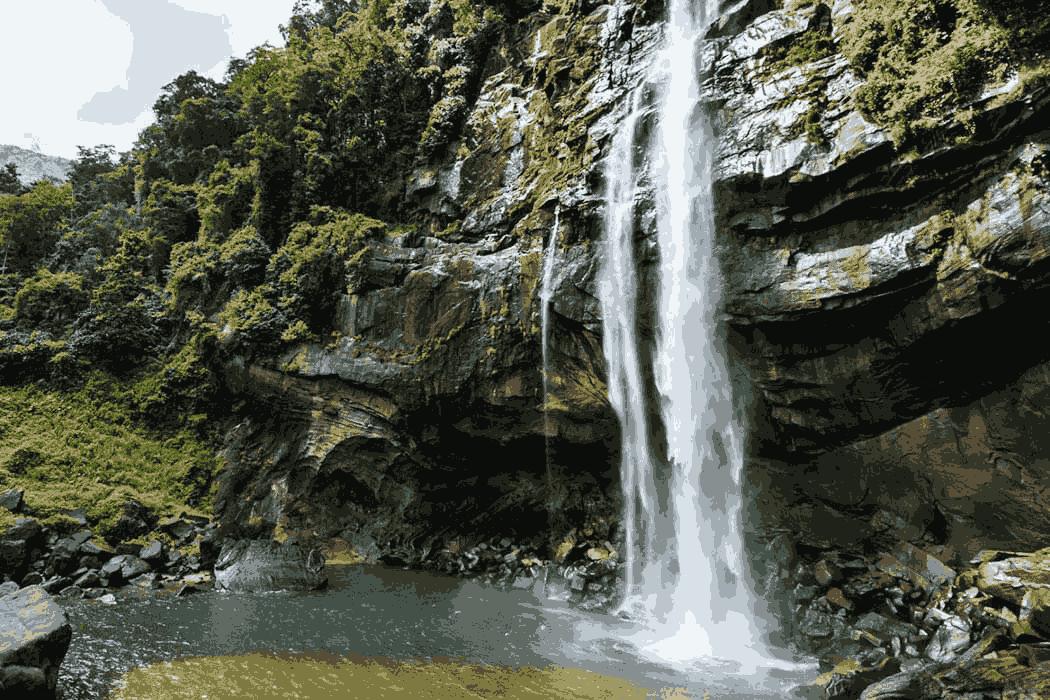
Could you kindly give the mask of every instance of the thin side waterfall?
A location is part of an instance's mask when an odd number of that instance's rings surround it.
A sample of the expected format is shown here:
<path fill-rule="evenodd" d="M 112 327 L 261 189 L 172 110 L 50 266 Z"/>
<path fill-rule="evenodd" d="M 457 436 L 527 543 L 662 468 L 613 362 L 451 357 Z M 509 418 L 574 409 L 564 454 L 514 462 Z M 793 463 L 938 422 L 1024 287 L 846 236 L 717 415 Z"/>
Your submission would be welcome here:
<path fill-rule="evenodd" d="M 626 534 L 626 596 L 621 610 L 648 625 L 644 648 L 666 660 L 681 660 L 705 657 L 760 664 L 770 661 L 755 615 L 760 604 L 748 583 L 742 533 L 743 430 L 734 419 L 732 390 L 718 319 L 720 284 L 718 267 L 713 255 L 712 164 L 714 141 L 699 102 L 697 43 L 717 14 L 717 0 L 671 2 L 664 46 L 646 82 L 659 90 L 655 137 L 650 144 L 634 144 L 642 88 L 632 97 L 633 109 L 617 136 L 608 162 L 605 254 L 601 282 L 610 400 L 620 418 L 622 433 L 621 474 Z M 647 400 L 639 351 L 637 271 L 633 247 L 637 179 L 632 150 L 646 145 L 656 206 L 659 259 L 655 341 L 652 371 L 658 396 Z M 671 473 L 669 488 L 660 489 L 657 474 Z M 658 434 L 666 436 L 666 454 Z"/>
<path fill-rule="evenodd" d="M 543 268 L 540 291 L 541 309 L 541 339 L 544 425 L 545 455 L 548 482 L 552 479 L 551 458 L 551 438 L 555 432 L 550 420 L 549 404 L 552 393 L 552 376 L 549 355 L 549 325 L 550 309 L 553 292 L 553 270 L 557 260 L 558 236 L 560 225 L 560 204 L 556 206 L 553 226 L 548 245 L 543 258 Z"/>

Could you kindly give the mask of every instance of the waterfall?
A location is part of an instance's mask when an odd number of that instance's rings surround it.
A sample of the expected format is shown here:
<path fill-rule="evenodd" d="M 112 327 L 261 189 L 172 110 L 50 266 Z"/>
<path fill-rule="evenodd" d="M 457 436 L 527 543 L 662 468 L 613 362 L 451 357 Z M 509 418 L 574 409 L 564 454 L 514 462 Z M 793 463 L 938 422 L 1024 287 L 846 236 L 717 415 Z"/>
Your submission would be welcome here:
<path fill-rule="evenodd" d="M 540 295 L 541 307 L 541 344 L 543 379 L 543 387 L 545 434 L 549 446 L 549 439 L 552 433 L 547 405 L 550 400 L 551 392 L 551 370 L 549 356 L 549 321 L 553 290 L 553 270 L 557 261 L 558 235 L 560 224 L 560 203 L 556 208 L 552 230 L 542 262 L 543 269 L 541 279 Z"/>
<path fill-rule="evenodd" d="M 645 620 L 649 630 L 645 647 L 664 659 L 717 658 L 760 663 L 768 659 L 755 610 L 758 604 L 747 579 L 742 533 L 743 431 L 734 418 L 732 389 L 718 319 L 720 284 L 718 266 L 713 257 L 712 164 L 715 143 L 699 102 L 697 43 L 717 14 L 717 1 L 671 0 L 664 45 L 646 81 L 658 90 L 655 137 L 648 144 L 635 144 L 638 120 L 644 118 L 643 85 L 632 97 L 632 109 L 616 137 L 607 164 L 607 204 L 603 263 L 600 284 L 610 400 L 620 419 L 622 436 L 621 460 L 626 560 L 624 613 Z M 659 264 L 653 348 L 645 349 L 638 336 L 639 273 L 634 257 L 635 205 L 639 192 L 633 150 L 646 147 L 656 206 Z M 652 376 L 656 395 L 646 389 L 645 376 Z"/>
<path fill-rule="evenodd" d="M 556 434 L 550 419 L 549 405 L 552 393 L 552 374 L 549 356 L 549 321 L 553 291 L 553 271 L 557 260 L 558 236 L 560 225 L 560 203 L 555 208 L 554 222 L 542 263 L 543 269 L 541 279 L 540 295 L 541 307 L 541 340 L 543 399 L 544 438 L 546 469 L 546 476 L 549 486 L 553 483 L 553 478 L 551 447 L 551 438 Z"/>

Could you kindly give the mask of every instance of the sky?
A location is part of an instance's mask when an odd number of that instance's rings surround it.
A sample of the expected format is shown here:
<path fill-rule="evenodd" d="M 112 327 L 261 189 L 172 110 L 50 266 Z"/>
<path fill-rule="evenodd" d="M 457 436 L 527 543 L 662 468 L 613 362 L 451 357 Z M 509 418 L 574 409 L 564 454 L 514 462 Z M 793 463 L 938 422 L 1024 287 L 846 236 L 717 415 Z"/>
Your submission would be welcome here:
<path fill-rule="evenodd" d="M 0 142 L 71 159 L 78 158 L 77 146 L 91 147 L 111 143 L 118 152 L 130 149 L 140 130 L 153 121 L 152 105 L 162 86 L 191 68 L 221 81 L 230 56 L 244 57 L 249 50 L 267 41 L 277 48 L 284 45 L 278 26 L 289 19 L 295 0 L 50 0 L 46 3 L 4 2 L 0 22 L 5 30 L 0 41 L 0 96 Z"/>

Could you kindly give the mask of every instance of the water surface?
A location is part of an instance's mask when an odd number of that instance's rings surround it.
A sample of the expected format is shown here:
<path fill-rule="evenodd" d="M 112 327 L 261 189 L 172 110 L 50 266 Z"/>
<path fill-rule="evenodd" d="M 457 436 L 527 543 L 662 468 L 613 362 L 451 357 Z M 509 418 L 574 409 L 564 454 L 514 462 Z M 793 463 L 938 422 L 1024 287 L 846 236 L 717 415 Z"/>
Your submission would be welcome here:
<path fill-rule="evenodd" d="M 360 665 L 371 658 L 395 668 L 399 659 L 419 663 L 468 662 L 477 667 L 546 669 L 553 666 L 625 680 L 654 693 L 653 697 L 725 697 L 750 698 L 791 696 L 791 687 L 814 678 L 813 669 L 758 669 L 753 673 L 727 662 L 664 663 L 647 655 L 631 638 L 640 627 L 618 617 L 580 611 L 563 602 L 541 599 L 530 588 L 507 590 L 429 573 L 361 565 L 329 567 L 330 585 L 324 592 L 241 594 L 207 591 L 178 600 L 169 594 L 119 593 L 117 606 L 82 600 L 63 603 L 75 633 L 60 675 L 59 700 L 112 697 L 112 686 L 130 670 L 184 658 L 225 656 L 242 664 L 251 652 L 331 663 L 332 659 L 352 658 Z M 225 698 L 231 695 L 217 676 L 211 693 L 197 681 L 189 697 Z M 495 685 L 512 696 L 505 684 L 514 683 L 512 674 Z M 477 687 L 473 693 L 481 697 L 504 697 Z M 275 692 L 271 697 L 297 697 Z M 390 676 L 392 690 L 398 678 Z M 328 672 L 322 664 L 316 673 Z M 597 693 L 591 697 L 616 697 Z"/>

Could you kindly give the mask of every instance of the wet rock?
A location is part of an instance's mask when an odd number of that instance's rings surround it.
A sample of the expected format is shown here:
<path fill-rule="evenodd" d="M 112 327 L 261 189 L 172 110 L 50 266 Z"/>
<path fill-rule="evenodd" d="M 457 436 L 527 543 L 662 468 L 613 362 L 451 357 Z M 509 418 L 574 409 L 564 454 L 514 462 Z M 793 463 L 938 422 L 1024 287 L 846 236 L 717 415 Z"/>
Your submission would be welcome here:
<path fill-rule="evenodd" d="M 136 557 L 130 557 L 123 562 L 120 571 L 121 577 L 125 580 L 129 581 L 142 574 L 152 571 L 152 564 Z"/>
<path fill-rule="evenodd" d="M 907 580 L 913 585 L 929 591 L 934 591 L 954 579 L 957 573 L 935 557 L 909 543 L 901 542 L 893 551 L 882 556 L 876 563 L 878 570 L 897 578 Z"/>
<path fill-rule="evenodd" d="M 917 633 L 918 629 L 912 624 L 889 618 L 874 612 L 870 612 L 860 617 L 853 625 L 856 629 L 870 632 L 884 642 L 888 642 L 894 637 L 900 637 L 909 638 Z"/>
<path fill-rule="evenodd" d="M 955 616 L 951 616 L 940 624 L 925 650 L 925 657 L 937 662 L 949 662 L 968 648 L 971 643 L 971 626 L 964 620 Z"/>
<path fill-rule="evenodd" d="M 1026 592 L 1022 601 L 1018 622 L 1023 626 L 1027 624 L 1034 633 L 1045 639 L 1050 639 L 1050 589 L 1044 588 L 1030 588 Z"/>
<path fill-rule="evenodd" d="M 83 598 L 85 593 L 84 589 L 76 585 L 70 585 L 60 590 L 58 594 L 59 598 L 74 600 Z"/>
<path fill-rule="evenodd" d="M 197 531 L 198 524 L 181 517 L 172 517 L 161 520 L 158 524 L 155 529 L 159 532 L 170 535 L 176 543 L 181 543 L 187 541 L 195 535 Z"/>
<path fill-rule="evenodd" d="M 107 535 L 107 539 L 112 542 L 118 542 L 133 539 L 148 534 L 158 522 L 158 517 L 152 509 L 133 499 L 130 499 L 123 504 L 123 513 L 121 517 L 114 525 Z M 132 553 L 130 552 L 118 552 L 122 553 Z"/>
<path fill-rule="evenodd" d="M 213 568 L 220 555 L 223 544 L 223 539 L 219 534 L 218 529 L 210 529 L 201 536 L 199 542 L 199 559 L 203 568 Z"/>
<path fill-rule="evenodd" d="M 5 490 L 0 496 L 0 508 L 4 508 L 12 512 L 18 512 L 22 506 L 22 501 L 24 493 L 23 489 Z"/>
<path fill-rule="evenodd" d="M 801 602 L 808 601 L 814 598 L 820 589 L 816 586 L 806 586 L 799 583 L 792 592 L 793 600 Z"/>
<path fill-rule="evenodd" d="M 813 638 L 824 638 L 831 637 L 835 629 L 836 625 L 839 621 L 832 615 L 815 608 L 809 607 L 799 622 L 799 628 L 802 633 Z"/>
<path fill-rule="evenodd" d="M 100 584 L 100 578 L 97 571 L 92 570 L 84 574 L 75 580 L 75 585 L 85 589 L 98 587 Z"/>
<path fill-rule="evenodd" d="M 819 585 L 826 585 L 832 582 L 840 580 L 842 576 L 842 572 L 836 564 L 824 558 L 814 566 L 813 575 Z"/>
<path fill-rule="evenodd" d="M 143 573 L 129 580 L 129 585 L 151 590 L 155 590 L 161 588 L 162 584 L 159 579 L 159 575 L 155 573 Z"/>
<path fill-rule="evenodd" d="M 154 540 L 148 545 L 142 549 L 138 555 L 140 559 L 155 564 L 164 559 L 167 553 L 167 546 L 162 542 Z"/>
<path fill-rule="evenodd" d="M 22 587 L 33 586 L 43 584 L 44 579 L 41 573 L 33 571 L 26 574 L 21 583 Z"/>
<path fill-rule="evenodd" d="M 244 592 L 282 590 L 312 590 L 324 587 L 328 579 L 325 570 L 325 558 L 319 549 L 308 550 L 300 545 L 288 545 L 273 541 L 251 540 L 240 540 L 224 547 L 215 567 L 215 580 L 217 589 Z"/>
<path fill-rule="evenodd" d="M 71 538 L 63 538 L 56 543 L 50 559 L 50 565 L 56 574 L 65 574 L 76 568 L 79 562 L 79 551 L 80 543 Z"/>
<path fill-rule="evenodd" d="M 109 579 L 114 583 L 118 582 L 123 578 L 122 569 L 127 563 L 136 559 L 133 555 L 127 554 L 118 554 L 105 563 L 99 572 L 100 578 Z"/>
<path fill-rule="evenodd" d="M 179 585 L 175 593 L 175 597 L 187 597 L 195 593 L 202 592 L 204 589 L 196 585 L 183 583 Z"/>
<path fill-rule="evenodd" d="M 72 579 L 66 576 L 57 576 L 42 584 L 42 588 L 48 593 L 53 595 L 73 583 Z"/>
<path fill-rule="evenodd" d="M 84 594 L 84 598 L 87 599 L 92 600 L 100 598 L 106 595 L 107 593 L 105 588 L 90 588 L 85 590 Z"/>
<path fill-rule="evenodd" d="M 79 567 L 89 569 L 100 569 L 103 562 L 94 556 L 82 556 L 79 560 Z"/>
<path fill-rule="evenodd" d="M 855 659 L 847 659 L 840 662 L 830 671 L 819 676 L 813 684 L 823 688 L 825 700 L 856 698 L 863 689 L 880 680 L 897 672 L 900 668 L 891 660 L 882 657 L 877 663 L 869 664 L 863 664 Z"/>
<path fill-rule="evenodd" d="M 989 561 L 979 565 L 976 586 L 981 592 L 1020 606 L 1029 586 L 1050 586 L 1050 548 L 1020 557 L 1011 557 L 1001 561 Z"/>
<path fill-rule="evenodd" d="M 921 697 L 920 692 L 923 680 L 921 672 L 913 670 L 911 671 L 902 671 L 875 682 L 865 688 L 860 696 L 860 700 L 902 700 L 906 698 L 916 698 Z"/>
<path fill-rule="evenodd" d="M 79 550 L 81 554 L 97 557 L 100 560 L 107 560 L 115 554 L 114 548 L 106 543 L 98 543 L 90 541 L 86 541 L 80 545 Z"/>
<path fill-rule="evenodd" d="M 24 540 L 28 542 L 35 542 L 42 535 L 43 529 L 37 520 L 30 518 L 18 518 L 14 526 L 11 526 L 4 537 L 9 540 Z"/>
<path fill-rule="evenodd" d="M 853 605 L 850 600 L 848 600 L 839 588 L 832 588 L 827 593 L 825 597 L 828 601 L 837 607 L 847 610 L 851 609 Z"/>
<path fill-rule="evenodd" d="M 14 539 L 7 539 L 5 540 L 0 540 L 0 571 L 5 572 L 12 572 L 21 569 L 24 565 L 28 552 L 26 540 Z"/>
<path fill-rule="evenodd" d="M 130 555 L 138 558 L 143 548 L 142 545 L 131 543 L 119 543 L 113 548 L 116 555 Z"/>
<path fill-rule="evenodd" d="M 0 598 L 0 685 L 5 691 L 5 697 L 29 697 L 44 694 L 53 697 L 58 677 L 59 667 L 67 652 L 72 636 L 72 630 L 62 609 L 44 589 L 38 586 L 30 586 Z"/>

